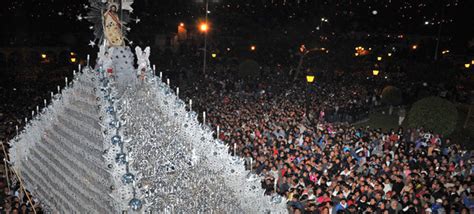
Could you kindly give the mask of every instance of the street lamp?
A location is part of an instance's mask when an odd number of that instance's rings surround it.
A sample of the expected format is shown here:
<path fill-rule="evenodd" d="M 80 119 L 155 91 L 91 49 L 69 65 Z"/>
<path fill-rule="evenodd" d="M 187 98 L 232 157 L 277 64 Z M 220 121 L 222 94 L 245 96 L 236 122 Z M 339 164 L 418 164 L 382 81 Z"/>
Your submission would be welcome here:
<path fill-rule="evenodd" d="M 472 64 L 467 63 L 464 65 L 466 69 L 469 69 L 471 65 Z"/>
<path fill-rule="evenodd" d="M 205 23 L 201 23 L 199 27 L 200 31 L 206 34 L 207 34 L 209 27 L 208 29 L 208 25 L 206 21 Z"/>
<path fill-rule="evenodd" d="M 255 51 L 256 50 L 256 46 L 254 45 L 253 44 L 250 48 L 251 51 Z"/>
<path fill-rule="evenodd" d="M 310 74 L 309 73 L 306 77 L 307 83 L 311 84 L 312 83 L 314 82 L 315 78 L 315 76 Z"/>
<path fill-rule="evenodd" d="M 310 99 L 309 95 L 310 95 L 309 91 L 310 89 L 310 85 L 314 83 L 315 79 L 315 77 L 312 73 L 308 73 L 306 76 L 306 83 L 307 81 L 306 88 L 306 101 L 305 110 L 307 119 L 311 122 L 309 115 Z"/>
<path fill-rule="evenodd" d="M 207 73 L 206 72 L 207 54 L 207 36 L 209 28 L 208 23 L 208 14 L 210 13 L 209 10 L 209 0 L 205 0 L 205 22 L 203 23 L 201 23 L 200 27 L 199 27 L 202 33 L 203 31 L 204 35 L 204 46 L 203 53 L 204 51 L 203 58 L 203 74 Z"/>
<path fill-rule="evenodd" d="M 199 26 L 199 30 L 203 33 L 204 33 L 204 40 L 203 57 L 203 74 L 207 73 L 206 72 L 207 56 L 207 37 L 209 28 L 207 20 L 208 20 L 207 15 L 207 11 L 206 13 L 206 20 L 205 22 L 200 24 Z M 206 12 L 208 9 L 208 4 L 206 0 Z"/>
<path fill-rule="evenodd" d="M 373 76 L 378 76 L 380 71 L 375 69 L 373 71 Z"/>
<path fill-rule="evenodd" d="M 378 58 L 377 56 L 377 61 L 381 61 L 382 59 L 382 57 L 380 55 Z"/>

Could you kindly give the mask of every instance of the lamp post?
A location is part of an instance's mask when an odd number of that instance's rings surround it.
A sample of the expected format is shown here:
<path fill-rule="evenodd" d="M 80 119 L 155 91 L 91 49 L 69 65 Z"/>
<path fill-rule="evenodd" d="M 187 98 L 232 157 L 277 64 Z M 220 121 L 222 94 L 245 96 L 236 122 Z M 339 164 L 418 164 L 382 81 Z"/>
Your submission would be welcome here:
<path fill-rule="evenodd" d="M 305 95 L 306 99 L 305 110 L 306 116 L 309 122 L 310 121 L 311 121 L 309 116 L 310 110 L 309 112 L 310 103 L 310 99 L 309 95 L 311 94 L 309 92 L 310 86 L 313 82 L 314 84 L 315 76 L 313 74 L 309 73 L 306 76 L 306 83 L 307 81 L 306 87 L 306 91 Z"/>
<path fill-rule="evenodd" d="M 203 74 L 207 73 L 206 72 L 207 56 L 207 43 L 208 25 L 208 16 L 209 0 L 206 0 L 205 5 L 206 3 L 205 10 L 205 23 L 201 24 L 200 29 L 204 34 L 204 43 L 203 68 Z"/>

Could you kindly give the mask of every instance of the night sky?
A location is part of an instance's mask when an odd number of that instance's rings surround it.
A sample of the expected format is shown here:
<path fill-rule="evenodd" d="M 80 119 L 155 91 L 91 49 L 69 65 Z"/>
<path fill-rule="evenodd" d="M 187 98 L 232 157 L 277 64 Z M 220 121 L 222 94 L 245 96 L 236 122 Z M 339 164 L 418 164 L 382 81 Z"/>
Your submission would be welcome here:
<path fill-rule="evenodd" d="M 339 0 L 335 1 L 307 0 L 241 0 L 237 1 L 223 0 L 210 0 L 210 19 L 218 33 L 223 36 L 231 36 L 257 38 L 262 35 L 261 31 L 270 30 L 274 35 L 283 36 L 296 28 L 300 33 L 311 35 L 321 32 L 330 33 L 368 32 L 375 34 L 390 34 L 394 36 L 402 34 L 412 34 L 428 36 L 436 36 L 442 24 L 441 35 L 451 39 L 451 45 L 461 51 L 474 36 L 472 28 L 474 24 L 473 1 L 467 0 L 453 0 L 441 1 L 419 0 L 402 1 L 390 0 Z M 40 0 L 18 1 L 8 0 L 0 10 L 0 16 L 2 20 L 0 28 L 3 34 L 27 37 L 31 37 L 38 33 L 48 33 L 60 35 L 70 33 L 85 33 L 89 32 L 92 39 L 92 32 L 89 28 L 90 23 L 78 20 L 77 16 L 86 14 L 87 1 L 83 0 L 68 1 L 64 0 Z M 175 32 L 178 23 L 183 22 L 193 26 L 198 20 L 203 18 L 204 10 L 204 4 L 196 0 L 144 0 L 135 2 L 132 17 L 137 17 L 141 19 L 140 23 L 130 25 L 134 30 L 131 35 L 132 39 L 141 37 L 136 31 L 154 34 Z M 329 22 L 322 23 L 320 18 L 325 18 Z"/>

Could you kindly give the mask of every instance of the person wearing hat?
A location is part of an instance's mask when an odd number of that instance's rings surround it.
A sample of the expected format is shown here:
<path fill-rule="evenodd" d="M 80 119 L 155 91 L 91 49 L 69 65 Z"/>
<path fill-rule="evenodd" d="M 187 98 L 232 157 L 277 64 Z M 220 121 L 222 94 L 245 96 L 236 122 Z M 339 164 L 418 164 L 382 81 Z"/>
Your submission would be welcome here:
<path fill-rule="evenodd" d="M 446 212 L 442 204 L 443 204 L 443 200 L 441 198 L 437 198 L 439 199 L 436 199 L 435 203 L 431 206 L 431 209 L 433 213 L 446 213 Z"/>

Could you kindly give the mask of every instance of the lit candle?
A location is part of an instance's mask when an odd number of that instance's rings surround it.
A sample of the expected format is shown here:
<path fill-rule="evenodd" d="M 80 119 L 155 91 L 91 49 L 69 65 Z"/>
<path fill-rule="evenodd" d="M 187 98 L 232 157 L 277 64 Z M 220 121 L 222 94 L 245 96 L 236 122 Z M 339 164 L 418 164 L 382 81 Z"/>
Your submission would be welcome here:
<path fill-rule="evenodd" d="M 192 110 L 192 99 L 190 99 L 189 102 L 189 108 L 191 112 Z"/>
<path fill-rule="evenodd" d="M 217 127 L 216 138 L 219 139 L 220 128 L 219 125 Z"/>
<path fill-rule="evenodd" d="M 50 92 L 51 96 L 52 99 L 54 96 L 53 92 Z"/>
<path fill-rule="evenodd" d="M 58 93 L 60 93 L 60 86 L 58 84 L 57 89 Z"/>
<path fill-rule="evenodd" d="M 36 109 L 38 115 L 39 113 L 39 106 L 36 106 Z"/>
<path fill-rule="evenodd" d="M 176 94 L 179 99 L 179 87 L 177 87 L 176 90 Z"/>
<path fill-rule="evenodd" d="M 81 72 L 82 66 L 81 64 L 78 64 L 78 72 Z"/>
<path fill-rule="evenodd" d="M 68 79 L 69 78 L 65 77 L 65 85 L 67 88 L 68 84 Z"/>
<path fill-rule="evenodd" d="M 168 77 L 167 79 L 167 85 L 169 86 L 170 85 L 170 81 Z"/>
<path fill-rule="evenodd" d="M 88 53 L 87 58 L 87 66 L 89 66 L 90 56 Z"/>
<path fill-rule="evenodd" d="M 33 116 L 31 117 L 34 117 L 35 111 L 32 111 L 31 115 Z"/>
<path fill-rule="evenodd" d="M 153 65 L 153 71 L 156 72 L 156 65 Z"/>
<path fill-rule="evenodd" d="M 250 158 L 250 171 L 252 171 L 253 163 L 253 158 Z"/>
<path fill-rule="evenodd" d="M 76 70 L 73 70 L 73 76 L 74 78 L 76 74 Z M 79 65 L 79 72 L 80 70 L 80 63 Z"/>
<path fill-rule="evenodd" d="M 234 156 L 236 156 L 236 151 L 237 147 L 236 149 L 236 143 L 234 143 Z"/>
<path fill-rule="evenodd" d="M 160 72 L 159 77 L 160 75 L 160 79 L 162 79 L 162 72 Z"/>
<path fill-rule="evenodd" d="M 203 115 L 203 123 L 205 126 L 206 122 L 206 113 L 204 110 Z"/>
<path fill-rule="evenodd" d="M 16 135 L 20 134 L 19 133 L 19 128 L 17 124 L 16 126 Z"/>
<path fill-rule="evenodd" d="M 44 101 L 44 107 L 48 106 L 47 105 L 47 100 L 46 99 L 42 100 Z"/>
<path fill-rule="evenodd" d="M 28 120 L 26 116 L 25 119 L 25 124 L 27 124 Z"/>

